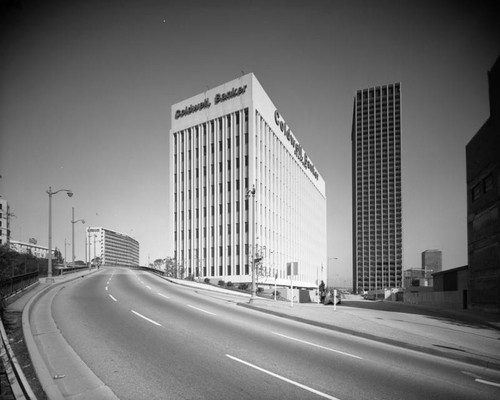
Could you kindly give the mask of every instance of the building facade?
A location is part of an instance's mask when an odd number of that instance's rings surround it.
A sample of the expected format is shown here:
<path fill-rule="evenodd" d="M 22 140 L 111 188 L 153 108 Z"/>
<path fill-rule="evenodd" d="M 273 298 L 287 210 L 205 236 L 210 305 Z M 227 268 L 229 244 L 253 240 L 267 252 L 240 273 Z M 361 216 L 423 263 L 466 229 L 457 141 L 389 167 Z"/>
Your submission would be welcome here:
<path fill-rule="evenodd" d="M 431 273 L 436 273 L 442 271 L 442 251 L 435 249 L 426 250 L 421 253 L 421 259 L 422 263 L 421 265 L 422 269 L 431 271 Z"/>
<path fill-rule="evenodd" d="M 171 106 L 170 142 L 171 197 L 170 202 L 173 219 L 173 241 L 174 257 L 184 268 L 185 274 L 233 282 L 251 282 L 252 258 L 256 259 L 257 281 L 290 286 L 287 263 L 296 262 L 297 270 L 292 269 L 293 286 L 316 287 L 321 265 L 326 266 L 326 205 L 325 182 L 280 113 L 271 101 L 254 75 L 248 74 Z"/>
<path fill-rule="evenodd" d="M 41 258 L 48 258 L 48 247 L 41 246 L 36 243 L 31 241 L 28 243 L 15 240 L 10 240 L 10 248 L 15 251 L 23 254 L 27 253 L 31 254 L 36 257 Z M 54 254 L 55 250 L 53 248 L 52 253 Z"/>
<path fill-rule="evenodd" d="M 8 202 L 4 199 L 0 197 L 0 246 L 2 245 L 9 244 L 10 238 L 10 228 L 9 207 Z"/>
<path fill-rule="evenodd" d="M 401 85 L 397 83 L 357 91 L 354 102 L 352 133 L 353 187 L 353 288 L 355 293 L 400 287 L 402 283 L 402 198 L 401 175 Z"/>
<path fill-rule="evenodd" d="M 433 287 L 433 272 L 431 269 L 423 268 L 416 269 L 411 269 L 403 270 L 403 288 L 406 289 L 414 287 Z"/>
<path fill-rule="evenodd" d="M 87 227 L 86 231 L 88 256 L 90 261 L 95 264 L 99 258 L 101 266 L 118 266 L 133 267 L 139 265 L 139 242 L 129 236 L 101 227 Z"/>
<path fill-rule="evenodd" d="M 500 57 L 494 65 L 488 75 L 490 110 L 490 117 L 466 146 L 467 196 L 468 246 L 469 280 L 469 289 L 470 295 L 468 299 L 470 308 L 481 309 L 487 311 L 500 312 L 500 144 Z"/>

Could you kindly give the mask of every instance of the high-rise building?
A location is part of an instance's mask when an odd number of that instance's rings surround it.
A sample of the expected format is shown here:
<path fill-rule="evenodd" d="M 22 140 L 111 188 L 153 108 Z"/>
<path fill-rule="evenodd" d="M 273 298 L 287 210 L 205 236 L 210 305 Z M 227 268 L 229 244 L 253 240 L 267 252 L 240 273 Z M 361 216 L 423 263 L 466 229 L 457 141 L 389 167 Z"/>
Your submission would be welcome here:
<path fill-rule="evenodd" d="M 421 268 L 426 271 L 428 270 L 432 273 L 440 272 L 442 269 L 442 251 L 435 249 L 426 250 L 421 253 L 421 259 L 422 263 Z"/>
<path fill-rule="evenodd" d="M 90 262 L 99 258 L 101 266 L 118 266 L 133 267 L 139 265 L 139 242 L 131 237 L 102 227 L 86 227 L 88 258 Z"/>
<path fill-rule="evenodd" d="M 353 123 L 352 128 L 353 198 L 353 288 L 355 292 L 379 290 L 386 288 L 400 287 L 402 283 L 402 214 L 401 161 L 401 95 L 400 84 L 396 83 L 357 91 L 354 101 Z"/>
<path fill-rule="evenodd" d="M 316 287 L 318 277 L 322 280 L 322 265 L 326 267 L 326 205 L 325 182 L 291 130 L 282 114 L 277 110 L 254 75 L 248 74 L 234 80 L 187 99 L 172 106 L 170 140 L 171 201 L 173 224 L 173 242 L 174 256 L 187 275 L 235 283 L 251 281 L 252 255 L 256 258 L 257 281 L 285 285 L 291 284 L 287 266 L 297 265 L 297 270 L 290 268 L 296 287 Z"/>
<path fill-rule="evenodd" d="M 466 165 L 468 194 L 467 201 L 468 240 L 469 290 L 470 294 L 468 301 L 470 308 L 496 312 L 500 312 L 500 148 L 500 56 L 488 74 L 490 117 L 469 142 L 466 147 Z"/>

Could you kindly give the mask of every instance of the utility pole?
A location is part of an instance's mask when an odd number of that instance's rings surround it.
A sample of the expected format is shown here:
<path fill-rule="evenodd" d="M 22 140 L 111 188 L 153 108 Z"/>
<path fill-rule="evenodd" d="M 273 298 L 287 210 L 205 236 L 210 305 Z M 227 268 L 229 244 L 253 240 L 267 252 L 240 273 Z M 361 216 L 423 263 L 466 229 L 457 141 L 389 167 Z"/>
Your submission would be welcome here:
<path fill-rule="evenodd" d="M 255 256 L 256 258 L 255 249 L 255 194 L 256 192 L 255 185 L 253 185 L 252 189 L 247 191 L 246 197 L 248 200 L 251 195 L 252 199 L 252 242 L 251 253 L 252 261 L 251 259 L 252 265 L 252 289 L 250 298 L 249 303 L 253 303 L 256 297 L 256 285 Z"/>

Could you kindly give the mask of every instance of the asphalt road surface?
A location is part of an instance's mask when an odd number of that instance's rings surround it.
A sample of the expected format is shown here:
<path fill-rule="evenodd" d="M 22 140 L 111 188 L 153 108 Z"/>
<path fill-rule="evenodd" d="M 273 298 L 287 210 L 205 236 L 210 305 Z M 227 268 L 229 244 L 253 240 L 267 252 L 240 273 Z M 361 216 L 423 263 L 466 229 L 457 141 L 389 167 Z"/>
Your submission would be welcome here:
<path fill-rule="evenodd" d="M 499 380 L 499 373 L 489 370 L 338 333 L 333 331 L 277 317 L 240 307 L 236 303 L 248 300 L 239 297 L 183 287 L 146 272 L 116 268 L 107 268 L 65 286 L 54 299 L 52 307 L 53 317 L 67 341 L 96 375 L 121 399 L 342 399 L 500 399 L 500 388 L 489 383 Z"/>

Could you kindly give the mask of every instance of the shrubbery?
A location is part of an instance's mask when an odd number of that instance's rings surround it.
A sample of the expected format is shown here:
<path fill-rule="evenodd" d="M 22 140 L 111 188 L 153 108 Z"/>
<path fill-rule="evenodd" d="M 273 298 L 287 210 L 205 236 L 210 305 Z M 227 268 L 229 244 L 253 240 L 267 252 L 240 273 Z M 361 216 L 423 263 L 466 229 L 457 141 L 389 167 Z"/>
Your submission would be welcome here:
<path fill-rule="evenodd" d="M 227 282 L 226 286 L 229 288 L 233 287 L 233 283 L 230 281 L 228 282 Z"/>
<path fill-rule="evenodd" d="M 248 288 L 248 284 L 246 283 L 241 283 L 238 285 L 238 289 L 243 290 L 247 290 Z"/>
<path fill-rule="evenodd" d="M 204 281 L 205 282 L 203 283 L 210 284 L 210 279 L 209 278 L 205 278 Z"/>
<path fill-rule="evenodd" d="M 218 283 L 219 286 L 224 287 L 225 286 L 225 282 L 223 280 L 219 280 Z"/>

